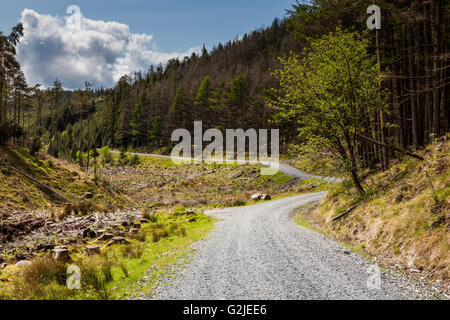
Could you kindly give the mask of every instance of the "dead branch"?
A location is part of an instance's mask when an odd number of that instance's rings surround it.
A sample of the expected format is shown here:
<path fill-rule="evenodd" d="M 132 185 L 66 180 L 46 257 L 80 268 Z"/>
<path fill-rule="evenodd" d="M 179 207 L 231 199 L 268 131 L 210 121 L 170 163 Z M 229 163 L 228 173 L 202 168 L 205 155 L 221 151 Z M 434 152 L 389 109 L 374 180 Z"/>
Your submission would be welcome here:
<path fill-rule="evenodd" d="M 11 166 L 9 165 L 7 165 L 7 167 L 16 172 L 20 174 L 38 185 L 42 188 L 56 195 L 65 201 L 69 203 L 72 203 L 72 201 L 67 198 L 52 188 L 43 184 L 32 177 Z"/>

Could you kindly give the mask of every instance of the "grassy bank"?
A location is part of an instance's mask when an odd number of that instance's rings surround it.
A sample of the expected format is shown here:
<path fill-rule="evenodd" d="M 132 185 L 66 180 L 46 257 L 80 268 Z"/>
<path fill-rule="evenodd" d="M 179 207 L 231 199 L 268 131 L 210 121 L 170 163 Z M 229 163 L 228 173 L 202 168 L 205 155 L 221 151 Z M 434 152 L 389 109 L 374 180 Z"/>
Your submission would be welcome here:
<path fill-rule="evenodd" d="M 302 211 L 297 219 L 300 224 L 317 229 L 352 247 L 364 254 L 377 257 L 381 264 L 401 270 L 437 284 L 448 292 L 450 277 L 450 204 L 450 162 L 449 141 L 440 141 L 429 146 L 423 153 L 425 160 L 408 159 L 392 163 L 388 171 L 369 173 L 363 181 L 368 193 L 364 196 L 357 196 L 349 184 L 345 182 L 332 187 L 326 200 L 317 209 Z"/>
<path fill-rule="evenodd" d="M 100 253 L 88 256 L 83 255 L 83 247 L 70 248 L 70 254 L 73 262 L 69 263 L 57 262 L 48 255 L 43 255 L 33 260 L 31 264 L 23 267 L 9 266 L 5 269 L 0 271 L 0 299 L 49 299 L 53 300 L 102 299 L 124 299 L 131 298 L 144 294 L 151 297 L 155 284 L 159 278 L 170 270 L 171 266 L 188 254 L 192 243 L 199 240 L 208 234 L 212 227 L 213 220 L 201 213 L 180 208 L 169 214 L 161 213 L 148 215 L 149 222 L 142 225 L 140 231 L 129 238 L 126 243 L 103 246 Z M 66 286 L 67 276 L 66 272 L 68 264 L 76 264 L 81 270 L 81 290 L 71 290 Z M 144 284 L 139 283 L 147 274 L 146 280 Z M 91 245 L 100 243 L 94 241 Z"/>

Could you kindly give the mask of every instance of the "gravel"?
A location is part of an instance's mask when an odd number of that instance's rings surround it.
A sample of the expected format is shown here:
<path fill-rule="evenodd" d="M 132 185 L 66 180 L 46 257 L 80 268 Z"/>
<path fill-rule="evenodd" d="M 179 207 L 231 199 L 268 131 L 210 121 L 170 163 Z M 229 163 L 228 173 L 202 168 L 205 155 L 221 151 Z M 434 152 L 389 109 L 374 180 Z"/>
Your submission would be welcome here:
<path fill-rule="evenodd" d="M 169 281 L 161 281 L 152 298 L 161 300 L 178 299 L 182 300 L 223 299 L 274 299 L 422 299 L 435 298 L 434 291 L 416 282 L 407 276 L 388 271 L 381 271 L 381 289 L 368 289 L 367 282 L 371 276 L 368 272 L 374 263 L 351 251 L 332 240 L 316 232 L 294 224 L 290 216 L 293 210 L 305 204 L 323 199 L 327 193 L 317 193 L 292 197 L 270 202 L 260 203 L 253 206 L 215 210 L 208 213 L 218 219 L 215 230 L 205 239 L 194 244 L 195 253 L 184 267 L 179 266 Z M 143 296 L 141 299 L 151 298 Z"/>

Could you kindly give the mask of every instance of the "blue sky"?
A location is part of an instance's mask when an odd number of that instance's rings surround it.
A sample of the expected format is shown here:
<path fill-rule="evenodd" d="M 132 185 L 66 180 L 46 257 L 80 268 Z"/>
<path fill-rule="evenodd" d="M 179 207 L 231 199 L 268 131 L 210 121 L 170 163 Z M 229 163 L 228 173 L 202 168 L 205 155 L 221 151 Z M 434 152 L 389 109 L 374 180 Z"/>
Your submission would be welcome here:
<path fill-rule="evenodd" d="M 68 89 L 80 88 L 86 80 L 96 87 L 112 87 L 122 75 L 139 71 L 146 72 L 151 64 L 164 63 L 173 58 L 182 58 L 200 50 L 204 43 L 209 50 L 220 42 L 224 43 L 260 27 L 270 25 L 275 17 L 282 18 L 294 0 L 172 0 L 157 1 L 153 0 L 129 0 L 125 1 L 85 0 L 72 1 L 60 0 L 17 0 L 4 3 L 0 12 L 0 30 L 6 33 L 19 21 L 23 23 L 26 32 L 18 49 L 18 60 L 21 64 L 29 85 L 39 83 L 46 87 L 51 86 L 56 77 L 62 81 L 64 87 Z M 80 7 L 79 24 L 74 28 L 73 15 L 66 13 L 67 8 L 72 5 Z"/>
<path fill-rule="evenodd" d="M 270 25 L 274 18 L 284 16 L 286 8 L 290 8 L 294 0 L 174 0 L 129 0 L 125 1 L 87 0 L 16 0 L 3 2 L 0 14 L 0 30 L 7 33 L 13 25 L 17 23 L 24 8 L 32 9 L 41 14 L 46 14 L 64 16 L 67 6 L 74 4 L 80 7 L 85 17 L 96 20 L 115 21 L 128 24 L 133 33 L 145 33 L 152 34 L 155 43 L 160 50 L 167 51 L 184 51 L 192 47 L 205 43 L 209 49 L 219 42 L 225 42 L 254 29 L 266 25 Z"/>

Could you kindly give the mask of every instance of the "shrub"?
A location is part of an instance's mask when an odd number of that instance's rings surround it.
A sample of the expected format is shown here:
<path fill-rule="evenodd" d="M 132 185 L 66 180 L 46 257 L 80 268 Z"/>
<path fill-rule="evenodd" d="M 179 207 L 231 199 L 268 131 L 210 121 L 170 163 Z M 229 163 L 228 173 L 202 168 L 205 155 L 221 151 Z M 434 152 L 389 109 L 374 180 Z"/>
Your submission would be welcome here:
<path fill-rule="evenodd" d="M 138 155 L 134 155 L 130 158 L 129 163 L 130 165 L 135 166 L 139 165 L 140 163 L 140 159 Z"/>
<path fill-rule="evenodd" d="M 121 247 L 121 253 L 123 257 L 131 258 L 133 259 L 137 259 L 141 257 L 143 253 L 143 248 L 142 244 L 138 243 L 131 243 Z"/>
<path fill-rule="evenodd" d="M 164 238 L 170 237 L 169 236 L 169 234 L 167 230 L 163 228 L 157 228 L 153 230 L 152 231 L 152 240 L 154 243 L 158 242 Z"/>
<path fill-rule="evenodd" d="M 57 299 L 62 299 L 66 298 L 65 295 L 68 295 L 66 288 L 62 288 L 61 290 L 56 290 L 57 285 L 64 285 L 66 280 L 66 268 L 64 264 L 49 257 L 36 258 L 30 265 L 24 267 L 20 275 L 13 278 L 13 296 L 17 299 L 46 299 L 50 298 Z"/>
<path fill-rule="evenodd" d="M 112 154 L 110 148 L 108 146 L 104 146 L 106 147 L 101 148 L 100 153 L 102 160 L 102 162 L 103 164 L 108 163 L 108 164 L 112 162 L 113 158 L 112 159 Z"/>

